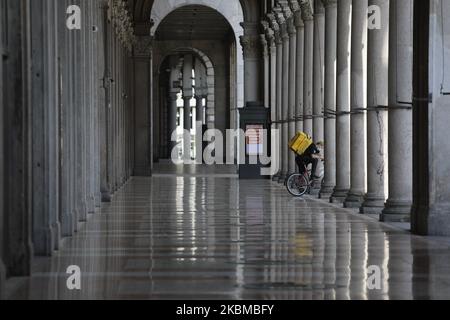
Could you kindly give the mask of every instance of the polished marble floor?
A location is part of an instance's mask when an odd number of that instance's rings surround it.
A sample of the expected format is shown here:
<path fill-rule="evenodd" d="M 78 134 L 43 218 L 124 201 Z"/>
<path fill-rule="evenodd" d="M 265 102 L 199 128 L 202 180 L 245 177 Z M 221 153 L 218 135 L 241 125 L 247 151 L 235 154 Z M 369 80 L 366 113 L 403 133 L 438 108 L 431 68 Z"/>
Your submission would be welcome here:
<path fill-rule="evenodd" d="M 92 216 L 77 236 L 65 240 L 62 250 L 50 258 L 41 258 L 35 262 L 33 277 L 24 279 L 13 279 L 8 282 L 9 298 L 40 299 L 430 299 L 450 299 L 450 246 L 447 240 L 417 237 L 401 230 L 312 198 L 294 199 L 279 185 L 269 181 L 240 181 L 234 178 L 208 177 L 162 177 L 134 178 L 120 190 L 111 204 L 104 205 L 100 213 Z M 81 270 L 81 290 L 68 291 L 66 268 L 71 265 L 78 265 Z M 379 288 L 371 289 L 367 286 L 369 266 L 377 266 L 381 274 Z"/>

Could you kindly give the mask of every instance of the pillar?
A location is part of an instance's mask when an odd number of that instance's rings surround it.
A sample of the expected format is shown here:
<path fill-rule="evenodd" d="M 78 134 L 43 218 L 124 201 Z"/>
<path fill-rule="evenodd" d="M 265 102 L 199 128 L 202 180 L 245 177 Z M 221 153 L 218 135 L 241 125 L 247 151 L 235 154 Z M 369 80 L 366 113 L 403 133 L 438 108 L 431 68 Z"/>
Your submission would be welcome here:
<path fill-rule="evenodd" d="M 99 140 L 100 148 L 99 152 L 100 162 L 100 184 L 101 202 L 111 202 L 111 193 L 109 177 L 109 152 L 110 148 L 109 143 L 110 91 L 110 85 L 109 50 L 110 31 L 108 26 L 107 17 L 107 5 L 104 1 L 101 5 L 101 20 L 98 25 L 99 29 L 98 33 L 101 38 L 99 44 L 98 66 L 100 74 L 101 80 L 99 92 Z"/>
<path fill-rule="evenodd" d="M 57 81 L 56 70 L 56 36 L 55 32 L 56 22 L 55 4 L 50 1 L 38 1 L 30 2 L 30 10 L 40 13 L 31 17 L 31 23 L 37 27 L 32 29 L 31 44 L 33 48 L 31 55 L 31 77 L 32 85 L 30 90 L 32 103 L 31 114 L 31 177 L 31 187 L 33 191 L 32 203 L 33 223 L 33 236 L 34 254 L 48 256 L 58 247 L 59 237 L 58 178 L 58 135 L 57 124 L 58 118 L 56 85 Z"/>
<path fill-rule="evenodd" d="M 278 77 L 279 85 L 278 91 L 279 97 L 278 99 L 279 107 L 278 117 L 281 140 L 280 148 L 281 164 L 280 176 L 278 178 L 278 182 L 283 183 L 285 180 L 288 173 L 289 160 L 288 140 L 288 124 L 287 117 L 288 119 L 289 81 L 289 36 L 287 28 L 286 18 L 288 15 L 286 10 L 281 6 L 274 7 L 276 20 L 280 28 L 279 35 L 279 40 L 280 44 L 278 50 L 278 54 L 281 57 L 280 66 Z"/>
<path fill-rule="evenodd" d="M 324 50 L 325 44 L 325 12 L 323 4 L 320 0 L 314 0 L 314 28 L 313 51 L 313 132 L 313 138 L 316 143 L 324 141 L 324 106 L 324 64 L 325 54 Z M 311 193 L 315 195 L 319 195 L 321 186 L 321 179 L 317 179 L 312 188 Z M 316 175 L 319 175 L 319 173 L 323 167 L 323 162 L 318 162 Z"/>
<path fill-rule="evenodd" d="M 296 29 L 296 37 L 297 35 L 296 44 L 297 45 L 296 52 L 296 77 L 295 81 L 296 83 L 295 88 L 296 94 L 295 103 L 296 109 L 295 113 L 296 121 L 296 132 L 303 131 L 303 105 L 304 99 L 303 94 L 304 72 L 304 24 L 302 18 L 302 13 L 300 9 L 297 9 L 294 13 L 294 21 Z"/>
<path fill-rule="evenodd" d="M 313 135 L 313 73 L 314 31 L 314 21 L 312 9 L 310 1 L 301 2 L 302 17 L 304 24 L 304 71 L 303 94 L 304 101 L 303 104 L 303 117 L 304 121 L 303 125 L 305 133 L 311 136 Z"/>
<path fill-rule="evenodd" d="M 137 39 L 140 45 L 136 45 L 133 52 L 134 72 L 134 89 L 133 94 L 135 98 L 134 131 L 135 138 L 134 175 L 139 176 L 150 176 L 152 171 L 152 156 L 153 152 L 152 140 L 153 132 L 151 131 L 152 125 L 152 115 L 150 106 L 152 105 L 152 91 L 153 81 L 152 62 L 153 64 L 152 49 L 152 38 L 144 36 Z"/>
<path fill-rule="evenodd" d="M 3 112 L 1 117 L 3 142 L 2 158 L 4 163 L 2 181 L 4 193 L 2 205 L 2 210 L 5 217 L 3 228 L 5 232 L 1 234 L 3 245 L 3 257 L 8 276 L 26 276 L 30 274 L 31 261 L 33 256 L 33 248 L 31 234 L 32 219 L 30 207 L 31 203 L 29 165 L 30 156 L 29 139 L 31 135 L 29 123 L 31 97 L 28 88 L 30 67 L 28 64 L 30 60 L 29 50 L 30 36 L 28 31 L 30 27 L 29 13 L 30 7 L 19 1 L 8 1 L 6 21 L 7 30 L 3 29 L 2 37 L 6 36 L 8 40 L 4 45 L 2 56 L 7 58 L 2 61 L 3 75 L 8 75 L 0 81 L 8 80 L 3 83 L 2 90 L 4 95 L 1 103 Z M 4 15 L 3 10 L 0 15 Z M 3 153 L 3 149 L 8 151 Z"/>
<path fill-rule="evenodd" d="M 190 100 L 193 98 L 192 80 L 193 58 L 192 55 L 184 55 L 183 76 L 183 90 L 184 112 L 184 129 L 185 131 L 183 141 L 183 147 L 184 161 L 189 164 L 191 160 L 191 133 L 192 126 L 191 111 Z"/>
<path fill-rule="evenodd" d="M 269 84 L 270 80 L 270 68 L 269 53 L 268 42 L 265 34 L 261 34 L 260 37 L 263 50 L 262 49 L 263 54 L 263 58 L 264 72 L 263 80 L 264 84 L 263 83 L 264 89 L 264 105 L 267 109 L 268 108 L 270 103 L 269 98 L 270 100 L 270 88 Z"/>
<path fill-rule="evenodd" d="M 171 140 L 173 134 L 177 128 L 177 115 L 178 111 L 177 102 L 178 97 L 179 89 L 174 87 L 174 82 L 179 81 L 181 73 L 179 66 L 179 57 L 174 55 L 170 57 L 170 68 L 171 68 L 169 81 L 168 85 L 169 89 L 167 105 L 168 109 L 168 131 L 169 145 L 168 156 L 170 160 L 172 153 L 177 144 L 176 141 Z"/>
<path fill-rule="evenodd" d="M 389 64 L 389 108 L 388 131 L 389 179 L 389 196 L 381 216 L 381 221 L 409 221 L 412 203 L 412 110 L 411 101 L 412 97 L 413 53 L 413 38 L 412 21 L 413 2 L 406 0 L 390 1 Z"/>
<path fill-rule="evenodd" d="M 351 58 L 351 142 L 350 150 L 351 158 L 351 188 L 344 204 L 348 208 L 361 207 L 366 190 L 366 115 L 367 97 L 366 93 L 367 75 L 367 18 L 368 0 L 359 0 L 353 2 L 352 9 L 352 30 L 351 35 L 352 39 Z"/>
<path fill-rule="evenodd" d="M 331 202 L 343 203 L 347 196 L 350 186 L 350 92 L 350 77 L 351 37 L 352 19 L 351 14 L 352 0 L 339 0 L 337 4 L 337 68 L 336 91 L 336 185 L 331 198 Z"/>
<path fill-rule="evenodd" d="M 277 16 L 274 12 L 273 14 L 269 14 L 270 20 L 271 25 L 274 31 L 274 37 L 276 48 L 276 74 L 275 72 L 276 84 L 275 97 L 273 98 L 276 102 L 275 106 L 276 112 L 275 111 L 276 119 L 275 117 L 276 128 L 279 132 L 278 150 L 279 164 L 281 165 L 283 157 L 282 146 L 282 89 L 283 67 L 283 43 L 280 26 L 277 20 Z M 280 168 L 279 172 L 273 177 L 274 181 L 279 181 L 282 173 L 281 166 Z"/>
<path fill-rule="evenodd" d="M 4 170 L 4 157 L 5 151 L 3 146 L 4 138 L 3 132 L 4 128 L 4 99 L 3 92 L 4 88 L 3 81 L 3 60 L 6 59 L 6 47 L 4 47 L 5 42 L 3 38 L 4 33 L 3 29 L 6 17 L 6 11 L 1 3 L 0 6 L 2 9 L 0 13 L 0 76 L 0 114 L 0 181 L 5 181 Z M 5 299 L 5 289 L 6 269 L 4 261 L 4 235 L 0 239 L 0 299 Z M 5 234 L 4 223 L 5 219 L 4 212 L 4 183 L 0 183 L 0 204 L 0 234 L 3 235 Z"/>
<path fill-rule="evenodd" d="M 288 22 L 289 44 L 289 81 L 288 89 L 289 87 L 288 108 L 288 134 L 286 144 L 284 147 L 288 150 L 288 174 L 293 174 L 296 170 L 295 154 L 289 150 L 288 145 L 289 141 L 295 136 L 296 132 L 296 119 L 295 121 L 296 113 L 296 60 L 297 56 L 296 53 L 297 47 L 296 40 L 297 42 L 296 28 L 294 24 L 294 16 L 291 16 Z"/>
<path fill-rule="evenodd" d="M 421 2 L 415 3 L 414 14 L 414 95 L 416 99 L 413 110 L 414 128 L 414 202 L 411 219 L 413 232 L 420 235 L 445 236 L 450 236 L 450 202 L 447 195 L 450 194 L 450 165 L 448 159 L 450 148 L 448 141 L 448 126 L 450 119 L 448 108 L 450 104 L 450 78 L 443 75 L 450 74 L 450 58 L 449 43 L 440 41 L 444 36 L 450 34 L 450 27 L 448 23 L 442 24 L 447 18 L 450 11 L 450 2 L 443 0 L 434 0 L 429 2 Z M 433 98 L 430 104 L 428 96 L 431 91 Z M 433 261 L 430 261 L 430 265 L 439 265 Z M 425 43 L 430 43 L 429 47 L 422 45 Z"/>
<path fill-rule="evenodd" d="M 313 139 L 317 142 L 324 140 L 324 122 L 323 118 L 324 88 L 324 65 L 325 53 L 324 49 L 325 45 L 325 11 L 321 0 L 314 0 L 314 28 L 313 51 L 313 135 Z"/>
<path fill-rule="evenodd" d="M 387 172 L 388 168 L 387 155 L 387 135 L 388 113 L 386 108 L 388 104 L 388 81 L 389 77 L 388 68 L 389 51 L 388 47 L 389 43 L 389 0 L 369 0 L 369 6 L 375 5 L 381 9 L 381 29 L 374 30 L 369 28 L 368 35 L 368 59 L 367 92 L 368 98 L 367 102 L 368 106 L 367 121 L 367 177 L 368 191 L 361 209 L 361 213 L 380 214 L 384 207 L 387 191 Z"/>
<path fill-rule="evenodd" d="M 325 162 L 325 173 L 320 192 L 320 198 L 325 199 L 330 198 L 336 185 L 336 96 L 336 80 L 337 38 L 337 0 L 322 0 L 325 10 L 325 68 L 324 97 L 324 138 L 325 148 L 324 152 Z"/>
<path fill-rule="evenodd" d="M 256 102 L 260 101 L 260 79 L 259 74 L 260 54 L 260 38 L 258 32 L 258 25 L 255 23 L 243 23 L 242 26 L 243 26 L 245 35 L 240 37 L 240 41 L 243 49 L 244 63 L 244 96 L 245 102 Z"/>

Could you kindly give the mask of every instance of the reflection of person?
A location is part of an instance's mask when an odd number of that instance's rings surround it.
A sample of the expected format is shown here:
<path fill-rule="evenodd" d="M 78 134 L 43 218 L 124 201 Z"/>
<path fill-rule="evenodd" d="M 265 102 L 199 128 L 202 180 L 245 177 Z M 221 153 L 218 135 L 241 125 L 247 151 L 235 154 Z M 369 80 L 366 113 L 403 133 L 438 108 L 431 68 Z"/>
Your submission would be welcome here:
<path fill-rule="evenodd" d="M 318 144 L 311 144 L 302 155 L 297 155 L 296 158 L 296 162 L 301 174 L 305 174 L 305 168 L 307 168 L 309 164 L 313 164 L 312 165 L 311 179 L 318 179 L 321 177 L 316 176 L 316 172 L 319 160 L 323 158 L 320 156 L 321 152 L 319 148 L 323 147 L 323 143 L 321 142 L 316 143 Z"/>

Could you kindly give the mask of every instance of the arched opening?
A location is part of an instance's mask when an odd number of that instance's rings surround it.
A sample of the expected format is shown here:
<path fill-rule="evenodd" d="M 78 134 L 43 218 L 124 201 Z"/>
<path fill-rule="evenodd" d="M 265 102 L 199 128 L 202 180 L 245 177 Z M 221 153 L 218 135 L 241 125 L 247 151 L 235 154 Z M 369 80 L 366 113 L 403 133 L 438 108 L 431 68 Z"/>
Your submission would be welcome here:
<path fill-rule="evenodd" d="M 207 129 L 215 129 L 215 101 L 214 68 L 211 61 L 203 52 L 193 48 L 178 48 L 164 58 L 159 68 L 159 85 L 158 90 L 159 100 L 156 109 L 158 127 L 153 128 L 153 135 L 157 142 L 156 144 L 159 148 L 159 157 L 158 162 L 168 164 L 181 161 L 186 158 L 193 160 L 200 157 L 205 147 L 205 143 L 195 137 L 203 137 Z M 186 72 L 191 79 L 190 86 L 186 87 L 183 83 Z M 185 143 L 184 133 L 188 127 L 189 133 L 189 142 Z M 190 115 L 185 114 L 186 102 L 189 109 Z M 189 153 L 186 157 L 186 146 L 188 146 Z"/>
<path fill-rule="evenodd" d="M 153 126 L 152 130 L 154 170 L 158 171 L 158 163 L 168 164 L 175 160 L 192 161 L 192 165 L 202 163 L 203 153 L 206 143 L 203 138 L 207 129 L 216 129 L 224 133 L 228 129 L 238 127 L 238 109 L 242 87 L 239 74 L 242 69 L 242 56 L 239 52 L 240 45 L 236 40 L 238 35 L 226 15 L 208 6 L 196 5 L 173 6 L 174 10 L 169 13 L 162 13 L 155 2 L 152 13 L 155 25 L 152 31 L 155 45 L 152 54 L 152 62 L 154 71 L 152 82 Z M 185 131 L 190 132 L 187 142 Z M 158 18 L 162 14 L 162 19 Z"/>

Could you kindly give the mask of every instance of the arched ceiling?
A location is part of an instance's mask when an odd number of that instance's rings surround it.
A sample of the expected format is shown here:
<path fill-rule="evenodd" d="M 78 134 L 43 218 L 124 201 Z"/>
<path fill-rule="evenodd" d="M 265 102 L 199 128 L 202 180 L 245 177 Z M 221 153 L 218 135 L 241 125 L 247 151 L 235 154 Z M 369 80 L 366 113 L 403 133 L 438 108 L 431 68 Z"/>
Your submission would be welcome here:
<path fill-rule="evenodd" d="M 220 40 L 228 38 L 233 31 L 227 20 L 218 12 L 208 7 L 196 5 L 182 7 L 177 9 L 166 16 L 159 26 L 156 33 L 156 40 Z"/>
<path fill-rule="evenodd" d="M 154 0 L 127 0 L 129 8 L 133 12 L 136 23 L 147 23 L 150 19 L 151 14 L 151 10 L 153 6 Z M 239 0 L 241 4 L 244 15 L 246 21 L 257 22 L 259 18 L 260 8 L 260 0 Z M 216 0 L 210 0 L 213 1 L 218 1 Z"/>

